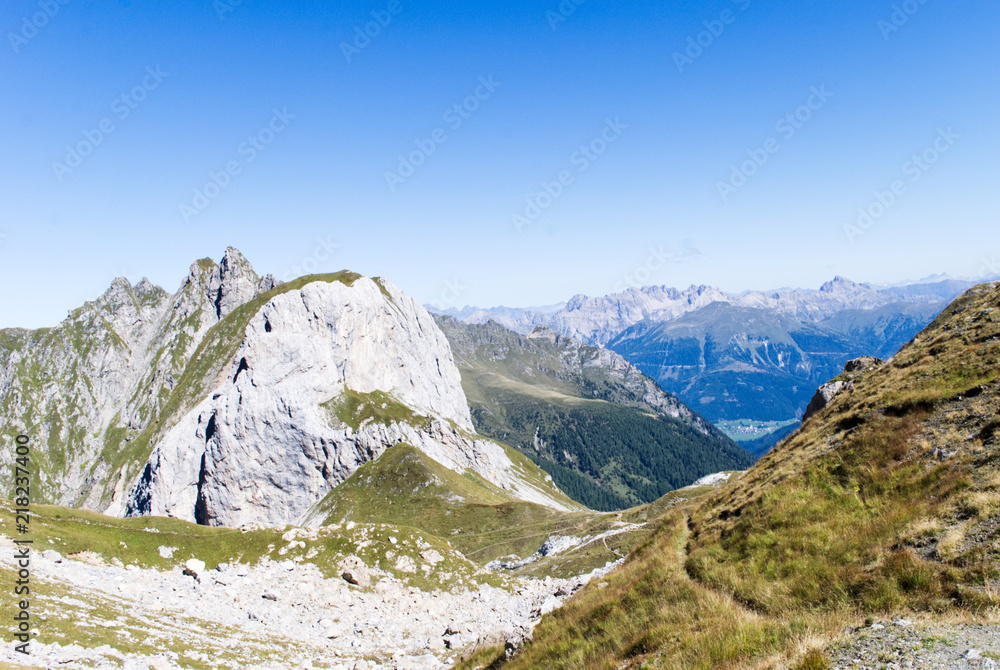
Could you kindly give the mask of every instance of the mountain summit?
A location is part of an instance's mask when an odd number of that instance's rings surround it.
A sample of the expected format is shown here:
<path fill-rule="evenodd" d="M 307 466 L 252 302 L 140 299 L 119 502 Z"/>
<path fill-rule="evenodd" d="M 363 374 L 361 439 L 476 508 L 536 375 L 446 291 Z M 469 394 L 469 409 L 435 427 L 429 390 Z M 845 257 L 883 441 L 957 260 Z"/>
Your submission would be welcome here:
<path fill-rule="evenodd" d="M 196 261 L 173 296 L 144 280 L 133 286 L 119 278 L 99 300 L 82 306 L 55 329 L 0 331 L 0 403 L 7 418 L 6 434 L 26 433 L 49 448 L 38 450 L 40 499 L 124 516 L 155 514 L 220 526 L 294 522 L 360 466 L 396 444 L 408 443 L 454 472 L 473 472 L 506 496 L 563 509 L 576 507 L 531 463 L 501 445 L 476 436 L 449 344 L 426 310 L 385 279 L 368 279 L 350 272 L 306 277 L 278 286 L 272 277 L 260 278 L 239 251 L 228 249 L 220 262 Z"/>

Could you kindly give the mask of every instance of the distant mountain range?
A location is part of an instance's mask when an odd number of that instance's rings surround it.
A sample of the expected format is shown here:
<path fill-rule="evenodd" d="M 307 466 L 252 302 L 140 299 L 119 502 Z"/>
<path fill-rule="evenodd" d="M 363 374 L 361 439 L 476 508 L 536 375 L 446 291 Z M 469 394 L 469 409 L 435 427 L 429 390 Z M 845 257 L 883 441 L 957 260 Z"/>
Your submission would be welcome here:
<path fill-rule="evenodd" d="M 974 285 L 974 281 L 935 277 L 925 281 L 883 287 L 836 277 L 818 289 L 783 289 L 732 294 L 710 286 L 693 286 L 683 290 L 663 286 L 637 288 L 601 297 L 575 296 L 566 303 L 533 310 L 501 307 L 488 309 L 466 308 L 449 313 L 468 324 L 496 323 L 525 335 L 540 326 L 595 346 L 607 347 L 619 354 L 715 424 L 738 421 L 785 423 L 784 432 L 773 434 L 774 439 L 788 432 L 787 423 L 799 419 L 816 387 L 836 375 L 846 361 L 864 354 L 887 358 L 928 324 L 950 301 Z M 763 441 L 754 446 L 761 452 L 772 444 L 762 427 Z"/>

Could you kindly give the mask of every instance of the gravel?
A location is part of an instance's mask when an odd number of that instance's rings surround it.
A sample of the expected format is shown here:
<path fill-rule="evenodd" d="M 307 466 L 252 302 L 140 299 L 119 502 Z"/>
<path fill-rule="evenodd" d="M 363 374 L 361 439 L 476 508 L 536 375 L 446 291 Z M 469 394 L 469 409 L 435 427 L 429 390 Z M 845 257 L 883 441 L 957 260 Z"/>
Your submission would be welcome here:
<path fill-rule="evenodd" d="M 1000 670 L 1000 626 L 993 624 L 964 624 L 914 623 L 902 618 L 890 621 L 880 621 L 853 631 L 847 640 L 832 646 L 827 651 L 832 667 L 841 670 L 894 670 L 906 668 L 925 669 L 985 670 Z"/>

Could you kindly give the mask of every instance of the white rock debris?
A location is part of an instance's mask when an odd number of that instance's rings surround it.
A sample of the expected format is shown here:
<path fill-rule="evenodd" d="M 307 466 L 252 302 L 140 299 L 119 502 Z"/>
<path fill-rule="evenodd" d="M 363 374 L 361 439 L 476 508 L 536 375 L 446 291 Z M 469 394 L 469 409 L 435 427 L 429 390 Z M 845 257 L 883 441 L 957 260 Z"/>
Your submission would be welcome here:
<path fill-rule="evenodd" d="M 179 654 L 218 667 L 254 669 L 292 667 L 351 669 L 446 668 L 456 661 L 464 650 L 507 642 L 516 646 L 529 637 L 539 617 L 562 605 L 564 600 L 591 580 L 605 576 L 623 561 L 611 563 L 586 575 L 570 579 L 505 579 L 510 588 L 474 585 L 424 592 L 363 564 L 354 555 L 345 560 L 354 570 L 364 570 L 371 584 L 361 589 L 343 576 L 324 578 L 317 566 L 307 562 L 263 560 L 256 565 L 226 564 L 201 572 L 198 580 L 176 568 L 168 571 L 69 559 L 56 562 L 41 554 L 33 559 L 33 578 L 74 593 L 73 597 L 36 598 L 35 613 L 57 618 L 71 617 L 78 626 L 101 625 L 93 616 L 98 609 L 118 609 L 120 644 L 87 648 L 78 644 L 42 644 L 32 640 L 30 664 L 48 667 L 83 668 L 124 667 L 128 668 L 175 667 Z M 12 568 L 14 559 L 9 538 L 1 539 L 0 562 Z M 27 662 L 8 645 L 0 653 L 0 661 L 17 664 Z M 163 650 L 146 657 L 131 650 L 138 641 Z M 143 628 L 139 638 L 125 624 L 136 621 Z M 166 643 L 179 637 L 185 640 L 183 650 Z M 187 564 L 202 569 L 205 563 L 195 559 Z M 428 561 L 440 558 L 438 552 L 426 552 Z"/>

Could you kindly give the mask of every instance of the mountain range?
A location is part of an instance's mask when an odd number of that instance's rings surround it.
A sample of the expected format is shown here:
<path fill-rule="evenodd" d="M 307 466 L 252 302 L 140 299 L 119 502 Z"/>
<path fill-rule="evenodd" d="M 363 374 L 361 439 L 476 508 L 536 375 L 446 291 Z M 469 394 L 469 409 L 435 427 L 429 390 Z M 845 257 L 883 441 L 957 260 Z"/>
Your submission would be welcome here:
<path fill-rule="evenodd" d="M 435 319 L 448 339 L 458 365 L 477 431 L 519 449 L 549 474 L 564 492 L 593 509 L 613 510 L 653 501 L 666 493 L 714 472 L 747 468 L 752 456 L 615 352 L 586 344 L 538 326 L 525 336 L 492 322 L 480 325 L 464 323 L 444 315 Z"/>
<path fill-rule="evenodd" d="M 449 344 L 426 310 L 385 279 L 368 279 L 349 272 L 306 277 L 279 286 L 271 277 L 259 278 L 239 251 L 228 249 L 219 264 L 207 259 L 196 262 L 174 295 L 144 280 L 132 286 L 118 279 L 102 297 L 72 312 L 65 321 L 53 329 L 0 331 L 0 401 L 8 447 L 16 434 L 30 435 L 37 445 L 35 499 L 123 516 L 161 515 L 222 527 L 295 521 L 362 465 L 398 443 L 408 443 L 457 473 L 472 471 L 504 499 L 525 500 L 559 509 L 577 509 L 531 461 L 510 448 L 476 434 Z"/>
<path fill-rule="evenodd" d="M 506 308 L 452 310 L 453 315 L 472 325 L 491 321 L 525 334 L 540 326 L 588 344 L 606 347 L 620 354 L 652 379 L 755 452 L 760 454 L 794 429 L 816 387 L 836 375 L 847 360 L 865 355 L 889 357 L 933 319 L 949 301 L 974 284 L 966 280 L 944 279 L 894 286 L 877 286 L 837 277 L 816 290 L 784 289 L 768 292 L 753 291 L 733 294 L 708 286 L 693 286 L 683 291 L 666 287 L 642 287 L 602 297 L 575 296 L 565 304 L 537 311 Z"/>
<path fill-rule="evenodd" d="M 997 622 L 1000 492 L 997 409 L 1000 404 L 1000 283 L 975 287 L 955 301 L 890 361 L 865 360 L 849 367 L 839 376 L 840 390 L 792 436 L 761 459 L 750 470 L 707 495 L 669 508 L 650 540 L 619 570 L 601 583 L 589 586 L 535 629 L 532 643 L 513 656 L 501 648 L 485 650 L 458 668 L 486 667 L 507 670 L 538 668 L 791 668 L 802 670 L 839 667 L 992 668 L 1000 651 Z"/>
<path fill-rule="evenodd" d="M 205 259 L 195 262 L 173 295 L 143 279 L 134 285 L 118 278 L 101 297 L 75 310 L 56 328 L 0 330 L 0 400 L 6 437 L 27 434 L 37 442 L 36 499 L 121 516 L 168 516 L 214 526 L 289 523 L 312 517 L 327 493 L 394 445 L 409 444 L 446 469 L 474 475 L 489 499 L 526 501 L 558 510 L 620 509 L 651 500 L 713 472 L 747 467 L 751 456 L 618 355 L 546 331 L 525 337 L 495 326 L 470 326 L 444 317 L 436 320 L 389 281 L 348 272 L 305 277 L 286 283 L 259 276 L 237 250 L 230 248 L 218 263 Z"/>
<path fill-rule="evenodd" d="M 233 248 L 220 261 L 197 261 L 176 292 L 122 280 L 52 329 L 0 331 L 1 459 L 11 467 L 15 444 L 31 444 L 31 507 L 30 546 L 32 628 L 14 637 L 31 639 L 32 661 L 47 667 L 408 668 L 789 668 L 811 670 L 856 666 L 989 668 L 997 647 L 1000 475 L 997 441 L 1000 400 L 1000 283 L 973 287 L 936 316 L 926 288 L 914 300 L 836 309 L 815 319 L 717 300 L 665 322 L 634 322 L 618 339 L 743 372 L 717 384 L 724 391 L 743 382 L 781 399 L 752 369 L 828 375 L 800 428 L 757 460 L 621 354 L 538 325 L 521 334 L 492 321 L 476 324 L 430 313 L 388 281 L 347 272 L 305 277 L 283 284 L 257 274 Z M 12 583 L 23 574 L 13 537 L 0 533 L 0 573 Z M 895 353 L 890 359 L 863 357 L 837 369 L 835 361 L 859 347 Z M 0 501 L 2 527 L 16 530 L 21 501 Z M 0 664 L 25 662 L 6 644 Z M 908 330 L 925 317 L 932 322 L 910 338 Z"/>

